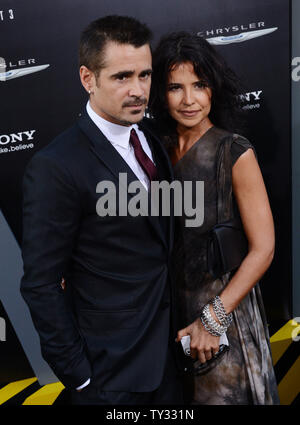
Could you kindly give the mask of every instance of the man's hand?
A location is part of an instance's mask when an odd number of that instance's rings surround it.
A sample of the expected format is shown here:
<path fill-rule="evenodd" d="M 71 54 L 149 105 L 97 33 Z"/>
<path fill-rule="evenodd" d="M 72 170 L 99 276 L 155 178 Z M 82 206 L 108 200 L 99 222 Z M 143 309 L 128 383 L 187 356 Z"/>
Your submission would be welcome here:
<path fill-rule="evenodd" d="M 205 363 L 206 361 L 211 359 L 213 355 L 217 353 L 219 349 L 219 339 L 221 338 L 212 335 L 208 332 L 206 330 L 202 324 L 200 319 L 198 318 L 191 324 L 178 332 L 176 341 L 179 342 L 183 336 L 190 335 L 191 342 L 190 343 L 190 348 L 191 356 L 194 360 L 198 358 L 201 363 Z"/>

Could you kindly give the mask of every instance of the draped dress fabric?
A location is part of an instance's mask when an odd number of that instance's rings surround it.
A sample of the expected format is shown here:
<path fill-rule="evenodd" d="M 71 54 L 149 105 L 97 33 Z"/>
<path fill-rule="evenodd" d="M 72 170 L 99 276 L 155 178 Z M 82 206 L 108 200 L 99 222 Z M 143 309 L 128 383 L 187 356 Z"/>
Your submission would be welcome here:
<path fill-rule="evenodd" d="M 175 181 L 204 181 L 204 223 L 198 227 L 185 227 L 186 216 L 177 217 L 177 225 L 173 261 L 174 261 L 176 285 L 182 328 L 193 322 L 200 314 L 202 307 L 225 287 L 231 277 L 227 274 L 220 279 L 213 279 L 207 270 L 206 246 L 209 232 L 215 224 L 229 219 L 238 212 L 232 192 L 231 174 L 233 159 L 253 146 L 244 137 L 236 135 L 233 143 L 222 143 L 223 138 L 233 135 L 217 127 L 211 127 L 174 166 Z M 269 342 L 269 336 L 259 284 L 258 283 L 233 311 L 234 320 L 226 332 L 230 348 L 214 368 L 205 374 L 194 377 L 193 382 L 194 387 L 192 404 L 213 405 L 230 405 L 249 404 L 260 405 L 279 404 L 276 381 L 273 368 Z M 195 201 L 195 191 L 192 197 Z"/>

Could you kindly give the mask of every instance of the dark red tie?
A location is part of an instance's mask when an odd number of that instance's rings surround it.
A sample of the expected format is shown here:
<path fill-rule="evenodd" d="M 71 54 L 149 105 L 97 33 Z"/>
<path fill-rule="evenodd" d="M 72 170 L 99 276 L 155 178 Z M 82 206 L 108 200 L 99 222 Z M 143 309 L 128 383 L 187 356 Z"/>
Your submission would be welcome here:
<path fill-rule="evenodd" d="M 136 132 L 133 128 L 131 131 L 130 140 L 130 142 L 134 149 L 135 156 L 140 165 L 147 175 L 150 181 L 154 180 L 155 179 L 157 175 L 157 171 L 156 167 L 149 157 L 147 156 L 142 147 L 140 141 Z"/>

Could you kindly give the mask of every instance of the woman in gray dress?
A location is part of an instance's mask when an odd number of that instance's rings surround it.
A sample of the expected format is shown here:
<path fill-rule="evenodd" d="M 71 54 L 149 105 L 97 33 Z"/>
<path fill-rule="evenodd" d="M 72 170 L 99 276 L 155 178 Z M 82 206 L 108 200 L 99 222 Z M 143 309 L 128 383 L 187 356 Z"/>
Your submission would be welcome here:
<path fill-rule="evenodd" d="M 247 139 L 234 133 L 234 124 L 238 109 L 238 87 L 236 77 L 216 51 L 206 40 L 185 32 L 171 34 L 163 38 L 154 52 L 152 91 L 150 102 L 150 110 L 167 147 L 174 169 L 175 179 L 181 181 L 204 181 L 204 221 L 200 227 L 187 227 L 184 215 L 178 219 L 175 241 L 174 256 L 175 275 L 182 326 L 177 338 L 179 342 L 186 335 L 190 336 L 191 357 L 195 360 L 191 404 L 278 404 L 279 402 L 270 349 L 268 331 L 258 282 L 271 263 L 274 251 L 274 226 L 266 190 L 253 147 Z M 248 242 L 248 253 L 237 270 L 215 279 L 209 272 L 207 266 L 207 245 L 210 231 L 215 224 L 231 219 L 234 215 L 240 215 Z M 220 340 L 226 336 L 229 348 L 217 361 L 211 361 L 219 350 Z M 200 374 L 196 374 L 196 366 L 213 364 Z"/>

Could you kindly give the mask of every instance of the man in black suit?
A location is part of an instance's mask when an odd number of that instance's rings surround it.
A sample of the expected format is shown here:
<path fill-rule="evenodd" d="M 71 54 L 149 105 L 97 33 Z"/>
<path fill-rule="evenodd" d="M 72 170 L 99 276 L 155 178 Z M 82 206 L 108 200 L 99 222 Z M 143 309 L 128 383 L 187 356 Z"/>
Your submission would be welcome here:
<path fill-rule="evenodd" d="M 42 354 L 66 388 L 70 388 L 73 404 L 136 404 L 181 403 L 181 387 L 175 362 L 173 348 L 176 332 L 172 310 L 173 292 L 170 267 L 173 226 L 172 217 L 152 216 L 149 211 L 136 215 L 125 213 L 118 200 L 110 214 L 101 213 L 99 205 L 99 183 L 111 182 L 117 190 L 121 189 L 119 175 L 126 176 L 128 183 L 139 181 L 147 195 L 152 180 L 172 180 L 171 164 L 160 142 L 143 117 L 149 96 L 151 81 L 151 53 L 149 44 L 151 33 L 146 26 L 129 17 L 110 16 L 94 21 L 83 31 L 80 42 L 80 75 L 82 84 L 90 96 L 87 106 L 75 125 L 60 135 L 34 156 L 27 167 L 24 178 L 23 243 L 24 274 L 21 284 L 21 292 L 29 306 L 34 324 L 40 336 Z M 61 285 L 62 277 L 67 283 L 64 291 Z M 133 194 L 128 193 L 128 201 L 132 200 Z"/>

